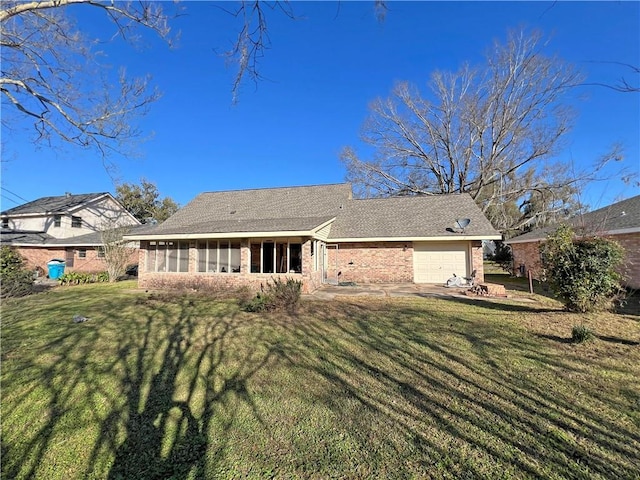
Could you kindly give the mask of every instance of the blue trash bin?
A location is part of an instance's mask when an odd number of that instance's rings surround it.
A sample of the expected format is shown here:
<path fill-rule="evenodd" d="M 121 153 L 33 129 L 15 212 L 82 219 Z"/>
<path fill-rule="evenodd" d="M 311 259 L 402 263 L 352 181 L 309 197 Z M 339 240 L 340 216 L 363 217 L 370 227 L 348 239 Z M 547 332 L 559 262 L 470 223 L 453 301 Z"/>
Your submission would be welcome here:
<path fill-rule="evenodd" d="M 61 277 L 64 273 L 66 263 L 62 260 L 58 259 L 53 259 L 47 263 L 48 269 L 49 279 L 57 279 Z"/>

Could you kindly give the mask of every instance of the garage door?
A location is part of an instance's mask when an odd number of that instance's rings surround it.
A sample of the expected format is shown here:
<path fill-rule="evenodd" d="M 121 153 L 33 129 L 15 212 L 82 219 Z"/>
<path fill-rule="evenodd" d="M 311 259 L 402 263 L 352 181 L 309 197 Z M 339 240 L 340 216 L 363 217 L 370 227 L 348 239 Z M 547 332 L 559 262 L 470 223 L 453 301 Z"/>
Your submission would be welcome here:
<path fill-rule="evenodd" d="M 446 243 L 439 243 L 426 242 L 422 243 L 414 243 L 414 282 L 419 283 L 445 283 L 448 278 L 452 277 L 454 273 L 459 276 L 468 276 L 468 246 L 466 242 Z"/>

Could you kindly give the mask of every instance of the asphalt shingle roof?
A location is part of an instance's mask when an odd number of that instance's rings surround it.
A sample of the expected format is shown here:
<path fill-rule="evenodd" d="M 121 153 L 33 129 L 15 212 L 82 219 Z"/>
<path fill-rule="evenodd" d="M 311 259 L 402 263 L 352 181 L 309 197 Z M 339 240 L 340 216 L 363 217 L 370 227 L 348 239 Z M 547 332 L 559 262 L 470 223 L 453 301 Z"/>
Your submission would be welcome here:
<path fill-rule="evenodd" d="M 453 238 L 462 234 L 459 229 L 454 228 L 456 219 L 467 218 L 471 220 L 463 235 L 476 236 L 492 236 L 499 235 L 468 194 L 452 194 L 450 195 L 413 196 L 354 200 L 348 203 L 332 225 L 329 240 L 336 239 L 405 237 L 434 237 Z"/>
<path fill-rule="evenodd" d="M 28 214 L 63 213 L 101 196 L 109 194 L 106 191 L 99 193 L 77 194 L 47 197 L 43 197 L 38 199 L 10 209 L 1 212 L 1 215 L 7 216 Z"/>
<path fill-rule="evenodd" d="M 640 228 L 640 195 L 639 195 L 575 217 L 571 219 L 566 223 L 572 226 L 582 234 L 588 235 L 636 228 Z M 510 239 L 517 242 L 536 241 L 546 239 L 549 234 L 557 229 L 557 225 L 532 231 Z"/>
<path fill-rule="evenodd" d="M 0 235 L 0 243 L 7 245 L 17 244 L 28 245 L 42 245 L 52 240 L 54 238 L 43 232 L 2 229 Z"/>
<path fill-rule="evenodd" d="M 227 191 L 217 192 L 206 192 L 199 195 L 168 219 L 153 229 L 151 233 L 161 235 L 183 233 L 201 233 L 267 231 L 291 231 L 310 230 L 339 214 L 340 208 L 352 197 L 351 184 L 332 184 L 311 186 Z"/>
<path fill-rule="evenodd" d="M 160 225 L 139 234 L 160 235 L 199 234 L 216 233 L 310 231 L 335 217 L 328 239 L 349 238 L 437 237 L 453 238 L 463 233 L 453 229 L 456 219 L 468 217 L 471 221 L 463 234 L 474 236 L 499 236 L 468 194 L 400 197 L 353 200 L 350 183 L 301 187 L 292 187 L 203 193 Z"/>

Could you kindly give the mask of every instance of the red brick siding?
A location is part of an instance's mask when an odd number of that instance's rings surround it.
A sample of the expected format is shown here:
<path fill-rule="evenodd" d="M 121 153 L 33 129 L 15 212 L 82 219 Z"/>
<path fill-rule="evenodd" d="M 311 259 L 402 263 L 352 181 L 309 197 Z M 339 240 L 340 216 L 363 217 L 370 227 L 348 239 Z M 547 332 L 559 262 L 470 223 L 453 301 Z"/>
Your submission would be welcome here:
<path fill-rule="evenodd" d="M 542 275 L 542 268 L 539 248 L 540 244 L 539 240 L 534 242 L 520 243 L 511 245 L 513 261 L 513 274 L 517 276 L 527 276 L 529 271 L 531 271 L 532 277 L 536 279 L 540 279 Z M 521 266 L 524 266 L 522 271 Z"/>
<path fill-rule="evenodd" d="M 348 243 L 340 244 L 337 249 L 331 248 L 327 250 L 328 260 L 328 279 L 337 279 L 341 282 L 370 283 L 388 283 L 413 282 L 413 248 L 411 242 L 391 242 L 363 243 Z"/>
<path fill-rule="evenodd" d="M 640 289 L 640 232 L 638 233 L 615 235 L 608 237 L 619 243 L 625 250 L 625 259 L 620 270 L 625 278 L 624 283 L 628 287 L 636 289 Z"/>
<path fill-rule="evenodd" d="M 47 264 L 50 260 L 55 259 L 66 260 L 66 249 L 63 247 L 56 248 L 30 247 L 17 247 L 16 249 L 24 258 L 29 269 L 41 268 L 47 273 Z M 73 266 L 65 265 L 65 272 L 69 271 L 86 272 L 97 272 L 106 271 L 106 265 L 103 259 L 98 257 L 98 253 L 97 248 L 91 247 L 86 247 L 86 258 L 80 258 L 78 255 L 78 249 L 74 248 L 74 261 Z M 132 254 L 130 261 L 131 265 L 137 263 L 138 259 L 138 252 L 136 249 Z"/>
<path fill-rule="evenodd" d="M 625 250 L 625 260 L 620 271 L 625 277 L 625 285 L 634 288 L 640 288 L 640 233 L 629 233 L 631 234 L 614 235 L 607 237 L 618 242 Z M 533 278 L 540 279 L 542 271 L 539 249 L 540 241 L 514 244 L 511 245 L 513 257 L 514 272 L 517 276 L 521 274 L 519 269 L 520 265 L 525 265 L 524 275 L 531 270 Z"/>
<path fill-rule="evenodd" d="M 471 244 L 471 272 L 476 269 L 476 282 L 484 282 L 484 263 L 482 241 L 472 241 Z"/>

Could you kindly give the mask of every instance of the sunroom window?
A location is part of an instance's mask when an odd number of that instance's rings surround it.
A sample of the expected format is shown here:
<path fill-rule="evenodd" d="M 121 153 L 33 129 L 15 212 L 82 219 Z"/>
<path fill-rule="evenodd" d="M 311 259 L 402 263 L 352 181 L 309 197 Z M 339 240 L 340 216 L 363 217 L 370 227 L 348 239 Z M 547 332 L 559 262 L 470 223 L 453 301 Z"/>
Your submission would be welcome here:
<path fill-rule="evenodd" d="M 239 273 L 241 264 L 240 243 L 232 240 L 210 240 L 206 241 L 199 241 L 197 247 L 198 254 L 197 271 L 211 273 Z"/>
<path fill-rule="evenodd" d="M 260 243 L 251 243 L 250 247 L 251 261 L 251 273 L 301 273 L 302 269 L 302 245 L 299 243 L 292 243 L 285 241 L 265 241 Z"/>
<path fill-rule="evenodd" d="M 189 246 L 188 242 L 182 241 L 151 241 L 148 245 L 146 270 L 150 272 L 188 272 L 189 260 Z"/>

